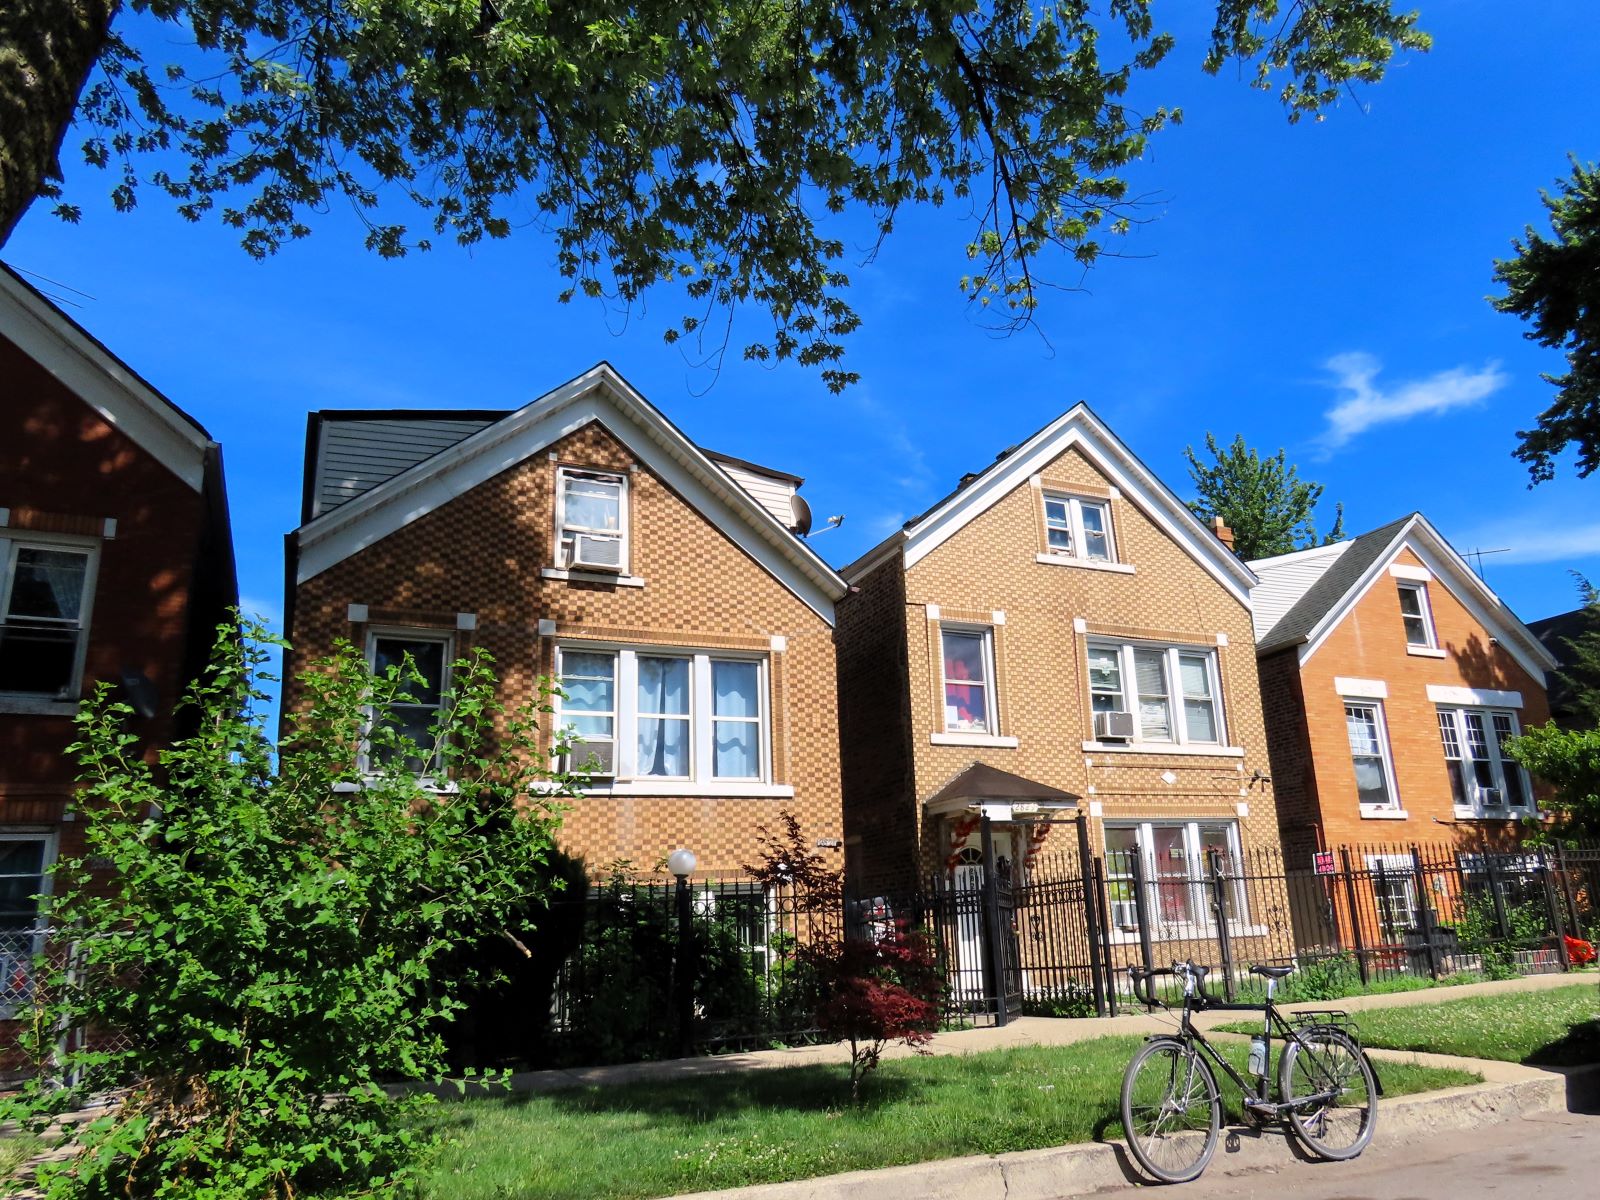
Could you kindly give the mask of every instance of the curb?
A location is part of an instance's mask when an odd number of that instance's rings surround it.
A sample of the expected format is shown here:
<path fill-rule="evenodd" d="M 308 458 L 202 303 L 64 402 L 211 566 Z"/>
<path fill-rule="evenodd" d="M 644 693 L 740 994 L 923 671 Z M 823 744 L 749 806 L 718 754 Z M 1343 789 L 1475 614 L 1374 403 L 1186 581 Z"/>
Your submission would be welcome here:
<path fill-rule="evenodd" d="M 1121 1142 L 1084 1144 L 945 1160 L 719 1191 L 678 1195 L 670 1200 L 969 1200 L 974 1195 L 1002 1195 L 1008 1200 L 1048 1200 L 1149 1183 L 1134 1167 Z M 1466 1130 L 1526 1115 L 1568 1108 L 1569 1094 L 1600 1095 L 1600 1068 L 1581 1069 L 1570 1074 L 1524 1068 L 1527 1077 L 1401 1097 L 1380 1103 L 1374 1144 L 1449 1130 Z M 1263 1131 L 1226 1126 L 1208 1171 L 1229 1175 L 1312 1161 L 1280 1126 Z"/>

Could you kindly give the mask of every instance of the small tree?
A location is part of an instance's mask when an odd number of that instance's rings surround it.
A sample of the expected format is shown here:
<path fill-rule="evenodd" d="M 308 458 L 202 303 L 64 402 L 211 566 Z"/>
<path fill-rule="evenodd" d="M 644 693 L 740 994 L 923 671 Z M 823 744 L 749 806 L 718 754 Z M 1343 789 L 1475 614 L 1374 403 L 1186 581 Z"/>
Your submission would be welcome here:
<path fill-rule="evenodd" d="M 1558 817 L 1555 836 L 1574 840 L 1600 838 L 1600 729 L 1565 730 L 1551 722 L 1527 730 L 1507 743 L 1508 751 L 1515 760 L 1554 789 L 1554 795 L 1544 802 Z"/>
<path fill-rule="evenodd" d="M 38 1189 L 52 1200 L 112 1196 L 259 1200 L 312 1194 L 389 1193 L 399 1189 L 427 1141 L 413 1117 L 427 1096 L 390 1098 L 383 1083 L 438 1078 L 444 1061 L 440 1027 L 459 1009 L 459 981 L 437 969 L 447 954 L 503 930 L 520 904 L 549 890 L 544 869 L 562 798 L 573 790 L 536 745 L 536 723 L 548 691 L 513 714 L 498 704 L 487 654 L 460 662 L 430 746 L 420 748 L 386 722 L 368 723 L 420 679 L 412 669 L 374 679 L 359 651 L 344 641 L 303 676 L 307 704 L 290 715 L 276 758 L 258 703 L 267 638 L 221 629 L 209 670 L 187 695 L 199 730 L 147 765 L 125 725 L 131 711 L 102 687 L 78 716 L 86 856 L 57 865 L 51 913 L 57 942 L 73 943 L 71 970 L 57 970 L 38 995 L 37 1078 L 10 1106 L 38 1131 L 96 1094 L 113 1097 L 109 1108 L 54 1135 L 70 1156 L 38 1167 Z M 433 786 L 406 770 L 406 760 L 440 763 L 448 785 Z M 88 1031 L 63 1053 L 58 1030 Z"/>
<path fill-rule="evenodd" d="M 1235 553 L 1245 561 L 1341 541 L 1343 537 L 1343 505 L 1336 503 L 1334 527 L 1325 538 L 1319 538 L 1314 523 L 1314 511 L 1325 489 L 1320 484 L 1299 480 L 1296 467 L 1287 463 L 1283 448 L 1270 458 L 1261 458 L 1255 450 L 1246 447 L 1242 434 L 1237 436 L 1225 452 L 1219 447 L 1213 434 L 1206 433 L 1206 449 L 1215 461 L 1210 465 L 1203 464 L 1192 446 L 1184 448 L 1190 474 L 1199 495 L 1189 503 L 1189 509 L 1205 520 L 1220 516 L 1233 532 Z"/>
<path fill-rule="evenodd" d="M 824 1035 L 849 1042 L 851 1052 L 850 1077 L 852 1103 L 859 1103 L 862 1082 L 878 1065 L 885 1045 L 896 1039 L 920 1053 L 938 1026 L 944 982 L 923 935 L 895 930 L 882 939 L 849 938 L 802 945 L 798 953 L 814 974 L 821 996 L 815 1018 Z"/>
<path fill-rule="evenodd" d="M 1600 729 L 1600 591 L 1586 577 L 1573 572 L 1583 603 L 1582 627 L 1576 635 L 1565 640 L 1572 656 L 1565 669 L 1559 673 L 1561 703 L 1580 722 Z"/>

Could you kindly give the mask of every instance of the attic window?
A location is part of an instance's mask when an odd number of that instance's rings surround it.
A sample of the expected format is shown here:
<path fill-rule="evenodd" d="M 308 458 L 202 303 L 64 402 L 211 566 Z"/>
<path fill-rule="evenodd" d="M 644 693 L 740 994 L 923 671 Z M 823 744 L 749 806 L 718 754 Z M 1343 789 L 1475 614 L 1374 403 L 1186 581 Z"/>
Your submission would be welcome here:
<path fill-rule="evenodd" d="M 1108 505 L 1105 501 L 1047 493 L 1044 498 L 1046 544 L 1048 553 L 1100 562 L 1113 562 Z"/>
<path fill-rule="evenodd" d="M 628 565 L 626 525 L 626 479 L 620 475 L 562 469 L 559 476 L 557 518 L 560 566 L 575 569 L 625 573 Z"/>

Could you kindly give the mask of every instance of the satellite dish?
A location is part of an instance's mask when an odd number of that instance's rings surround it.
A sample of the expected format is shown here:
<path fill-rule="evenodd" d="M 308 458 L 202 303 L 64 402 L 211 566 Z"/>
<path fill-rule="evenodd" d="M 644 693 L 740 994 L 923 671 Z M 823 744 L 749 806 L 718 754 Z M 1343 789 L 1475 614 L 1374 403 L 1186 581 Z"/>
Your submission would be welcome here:
<path fill-rule="evenodd" d="M 159 695 L 155 684 L 141 671 L 124 665 L 121 669 L 121 681 L 128 702 L 139 716 L 148 719 L 155 717 L 159 708 Z"/>
<path fill-rule="evenodd" d="M 790 527 L 791 531 L 803 538 L 809 533 L 812 527 L 813 516 L 810 507 L 805 499 L 796 492 L 790 496 L 793 519 Z"/>

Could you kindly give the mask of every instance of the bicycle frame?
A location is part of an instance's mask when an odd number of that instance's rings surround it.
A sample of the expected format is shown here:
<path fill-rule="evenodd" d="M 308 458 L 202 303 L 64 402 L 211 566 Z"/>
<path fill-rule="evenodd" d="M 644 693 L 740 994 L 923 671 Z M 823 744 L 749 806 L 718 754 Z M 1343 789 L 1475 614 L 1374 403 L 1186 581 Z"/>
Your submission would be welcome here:
<path fill-rule="evenodd" d="M 1278 1011 L 1273 1001 L 1276 979 L 1267 979 L 1267 997 L 1264 1004 L 1216 1001 L 1202 992 L 1199 978 L 1191 974 L 1170 969 L 1158 969 L 1143 973 L 1129 968 L 1136 998 L 1151 1006 L 1171 1008 L 1156 998 L 1147 984 L 1157 974 L 1183 974 L 1185 989 L 1178 1040 L 1197 1045 L 1215 1066 L 1219 1067 L 1241 1092 L 1247 1109 L 1278 1116 L 1291 1108 L 1297 1108 L 1331 1099 L 1340 1093 L 1337 1088 L 1296 1098 L 1291 1102 L 1271 1100 L 1274 1028 L 1285 1043 L 1294 1042 L 1309 1054 L 1314 1048 Z M 1262 1012 L 1263 1016 L 1262 1034 L 1265 1039 L 1265 1058 L 1261 1075 L 1253 1084 L 1237 1071 L 1192 1023 L 1192 1012 L 1208 1010 Z M 1141 977 L 1147 986 L 1144 995 L 1140 993 L 1139 985 Z"/>

